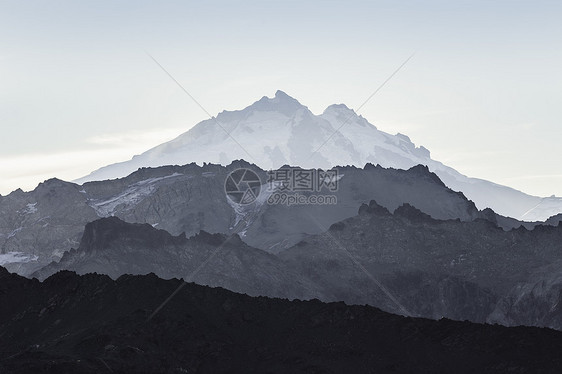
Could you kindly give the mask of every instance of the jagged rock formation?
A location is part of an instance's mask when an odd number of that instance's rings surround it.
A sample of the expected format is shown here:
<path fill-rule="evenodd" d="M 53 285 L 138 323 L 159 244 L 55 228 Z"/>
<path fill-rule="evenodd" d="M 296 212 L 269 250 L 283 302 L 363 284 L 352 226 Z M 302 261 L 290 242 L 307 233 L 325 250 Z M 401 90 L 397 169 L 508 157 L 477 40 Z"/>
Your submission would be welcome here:
<path fill-rule="evenodd" d="M 487 220 L 479 219 L 469 222 L 454 220 L 436 220 L 407 204 L 400 207 L 393 214 L 373 201 L 359 209 L 359 215 L 335 224 L 325 233 L 312 236 L 279 255 L 302 273 L 307 273 L 320 283 L 329 284 L 341 299 L 354 302 L 350 297 L 378 292 L 377 302 L 372 304 L 397 313 L 402 310 L 366 275 L 371 274 L 393 294 L 401 305 L 415 315 L 438 318 L 444 315 L 450 318 L 497 322 L 510 325 L 521 324 L 560 328 L 562 306 L 558 304 L 562 295 L 556 291 L 560 288 L 560 267 L 556 266 L 562 259 L 562 226 L 537 226 L 532 231 L 522 228 L 506 232 Z M 541 294 L 533 285 L 538 283 L 543 285 Z M 525 303 L 522 297 L 534 297 L 533 301 Z"/>
<path fill-rule="evenodd" d="M 158 230 L 147 224 L 129 224 L 115 217 L 110 217 L 87 224 L 79 247 L 66 253 L 59 262 L 53 262 L 31 275 L 42 280 L 60 270 L 73 270 L 80 274 L 95 273 L 106 274 L 115 279 L 124 274 L 144 274 L 153 273 L 167 279 L 178 277 L 205 285 L 218 286 L 255 296 L 264 295 L 288 298 L 308 299 L 318 297 L 321 292 L 311 283 L 287 267 L 276 257 L 264 251 L 247 246 L 236 234 L 228 237 L 222 234 L 210 234 L 204 231 L 188 239 L 183 235 L 173 236 L 163 230 Z"/>
<path fill-rule="evenodd" d="M 224 184 L 229 172 L 239 168 L 250 168 L 259 175 L 263 183 L 262 193 L 267 195 L 267 177 L 266 172 L 244 161 L 237 161 L 226 167 L 209 164 L 201 167 L 194 164 L 140 170 L 123 179 L 87 183 L 82 186 L 53 179 L 45 182 L 29 193 L 18 191 L 0 198 L 0 264 L 25 276 L 52 261 L 58 261 L 64 252 L 79 244 L 84 225 L 100 217 L 116 216 L 130 223 L 147 223 L 176 235 L 184 233 L 189 237 L 201 231 L 226 234 L 239 233 L 244 241 L 254 247 L 277 253 L 297 243 L 307 234 L 320 233 L 323 227 L 355 215 L 358 206 L 374 198 L 391 211 L 403 203 L 410 203 L 435 218 L 469 221 L 479 217 L 496 221 L 494 212 L 479 212 L 474 205 L 461 194 L 448 189 L 426 166 L 416 166 L 409 170 L 386 169 L 368 164 L 362 169 L 351 167 L 338 168 L 340 178 L 337 192 L 329 192 L 337 197 L 337 205 L 268 205 L 265 196 L 253 204 L 243 207 L 233 205 L 225 195 Z M 522 223 L 512 220 L 497 221 L 499 225 L 505 223 L 506 228 L 516 227 Z"/>

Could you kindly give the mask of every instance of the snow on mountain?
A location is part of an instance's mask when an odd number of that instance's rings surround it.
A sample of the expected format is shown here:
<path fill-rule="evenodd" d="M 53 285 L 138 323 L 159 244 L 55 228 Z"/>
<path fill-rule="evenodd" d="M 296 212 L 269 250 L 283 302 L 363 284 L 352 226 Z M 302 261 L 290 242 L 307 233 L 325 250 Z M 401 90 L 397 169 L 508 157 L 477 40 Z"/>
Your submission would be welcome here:
<path fill-rule="evenodd" d="M 111 179 L 126 176 L 141 167 L 153 167 L 165 165 L 212 162 L 226 165 L 237 159 L 245 159 L 265 169 L 275 169 L 287 164 L 310 168 L 328 168 L 338 165 L 354 165 L 362 168 L 366 163 L 379 164 L 384 167 L 407 169 L 418 164 L 426 165 L 434 172 L 452 189 L 461 191 L 481 209 L 488 207 L 503 215 L 527 221 L 544 220 L 555 214 L 562 212 L 562 199 L 554 197 L 544 199 L 528 195 L 516 190 L 487 181 L 464 176 L 452 168 L 432 159 L 428 150 L 422 146 L 418 147 L 405 135 L 400 134 L 392 135 L 379 130 L 365 119 L 343 104 L 331 105 L 321 115 L 315 115 L 306 107 L 282 91 L 277 91 L 273 98 L 264 97 L 243 110 L 222 112 L 211 119 L 203 121 L 175 139 L 151 149 L 127 161 L 106 166 L 75 182 L 82 183 L 95 180 Z"/>
<path fill-rule="evenodd" d="M 23 263 L 35 261 L 39 258 L 35 255 L 30 255 L 20 252 L 12 252 L 11 250 L 11 252 L 0 254 L 0 266 L 3 266 L 7 264 L 14 263 Z"/>
<path fill-rule="evenodd" d="M 94 209 L 99 217 L 104 217 L 113 216 L 116 208 L 119 206 L 126 207 L 135 205 L 153 192 L 156 187 L 156 182 L 166 179 L 180 176 L 183 174 L 175 173 L 168 176 L 156 178 L 152 178 L 135 183 L 127 188 L 125 191 L 109 199 L 99 200 L 88 200 L 88 205 Z"/>

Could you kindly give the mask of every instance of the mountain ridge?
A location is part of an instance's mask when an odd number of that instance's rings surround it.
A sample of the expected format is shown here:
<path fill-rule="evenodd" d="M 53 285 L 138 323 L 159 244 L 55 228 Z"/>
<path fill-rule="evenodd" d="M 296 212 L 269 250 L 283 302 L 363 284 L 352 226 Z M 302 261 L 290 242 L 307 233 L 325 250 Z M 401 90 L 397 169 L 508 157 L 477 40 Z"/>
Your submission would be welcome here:
<path fill-rule="evenodd" d="M 91 274 L 80 276 L 72 272 L 60 272 L 41 282 L 17 276 L 0 267 L 0 306 L 0 317 L 2 321 L 0 347 L 0 371 L 18 373 L 100 373 L 104 372 L 137 373 L 234 372 L 303 373 L 320 372 L 324 373 L 421 372 L 491 373 L 502 372 L 559 372 L 562 365 L 558 349 L 562 342 L 562 333 L 554 330 L 525 327 L 506 327 L 445 320 L 434 321 L 420 318 L 406 318 L 386 313 L 376 308 L 365 306 L 350 306 L 343 303 L 323 303 L 317 300 L 306 301 L 251 297 L 219 288 L 212 288 L 183 282 L 177 279 L 163 280 L 152 274 L 141 276 L 123 275 L 115 281 L 104 275 Z M 174 296 L 157 314 L 153 313 L 173 292 Z"/>
<path fill-rule="evenodd" d="M 59 258 L 71 247 L 76 248 L 86 224 L 101 217 L 116 216 L 130 223 L 147 223 L 176 235 L 185 232 L 188 237 L 202 230 L 209 232 L 231 234 L 239 230 L 244 241 L 254 247 L 278 252 L 300 240 L 304 235 L 319 232 L 319 227 L 309 216 L 317 216 L 322 226 L 328 227 L 333 223 L 356 214 L 359 205 L 373 198 L 391 210 L 405 202 L 411 203 L 426 213 L 438 218 L 456 218 L 470 220 L 483 215 L 463 194 L 449 190 L 426 166 L 409 170 L 387 169 L 369 164 L 362 168 L 353 166 L 338 168 L 340 176 L 338 191 L 332 192 L 339 203 L 335 205 L 292 205 L 266 204 L 268 173 L 253 164 L 239 159 L 225 167 L 217 164 L 170 166 L 140 169 L 125 178 L 103 181 L 94 181 L 79 185 L 54 179 L 48 180 L 30 192 L 16 192 L 0 198 L 0 210 L 4 212 L 0 219 L 0 261 L 11 253 L 20 253 L 31 258 L 39 257 L 37 262 L 6 264 L 10 269 L 23 274 L 34 271 L 33 265 L 41 266 Z M 232 205 L 225 192 L 224 183 L 229 173 L 239 168 L 252 170 L 262 180 L 264 196 L 259 202 L 243 207 Z M 521 222 L 507 220 L 502 227 L 517 227 Z M 489 212 L 484 216 L 496 221 L 495 213 Z"/>
<path fill-rule="evenodd" d="M 28 274 L 53 261 L 58 261 L 65 251 L 78 246 L 86 224 L 101 217 L 116 216 L 130 223 L 147 223 L 176 235 L 184 232 L 190 237 L 201 230 L 229 235 L 239 230 L 243 240 L 253 247 L 277 253 L 296 243 L 306 235 L 323 231 L 318 227 L 328 227 L 334 223 L 355 215 L 359 206 L 373 199 L 392 211 L 404 203 L 409 203 L 435 218 L 470 220 L 485 218 L 507 230 L 523 225 L 531 230 L 538 222 L 522 222 L 498 215 L 490 209 L 481 211 L 460 192 L 451 191 L 427 166 L 414 167 L 409 170 L 393 169 L 367 164 L 362 168 L 351 166 L 338 168 L 341 178 L 338 191 L 334 192 L 338 205 L 295 205 L 291 206 L 256 203 L 243 208 L 230 204 L 224 190 L 224 182 L 231 171 L 242 168 L 250 169 L 259 175 L 264 184 L 262 190 L 267 192 L 267 172 L 247 161 L 237 160 L 225 167 L 217 164 L 170 166 L 151 168 L 141 168 L 127 177 L 113 180 L 87 182 L 83 186 L 54 179 L 48 180 L 30 192 L 16 191 L 0 198 L 0 210 L 5 213 L 0 217 L 0 263 L 21 274 Z M 561 215 L 550 218 L 548 224 L 557 225 L 562 219 Z M 310 219 L 315 216 L 318 222 Z"/>

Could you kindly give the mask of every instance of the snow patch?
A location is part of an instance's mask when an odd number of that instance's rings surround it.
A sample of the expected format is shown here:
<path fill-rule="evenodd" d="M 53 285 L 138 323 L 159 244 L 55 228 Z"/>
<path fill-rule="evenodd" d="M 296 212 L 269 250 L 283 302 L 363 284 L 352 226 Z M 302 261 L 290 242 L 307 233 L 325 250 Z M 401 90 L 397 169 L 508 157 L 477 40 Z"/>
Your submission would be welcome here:
<path fill-rule="evenodd" d="M 184 175 L 179 173 L 175 173 L 168 176 L 148 179 L 140 181 L 131 185 L 124 192 L 105 200 L 89 200 L 87 204 L 94 209 L 99 217 L 106 217 L 114 215 L 115 211 L 117 207 L 123 205 L 125 209 L 133 207 L 139 203 L 156 190 L 157 182 L 167 179 Z"/>
<path fill-rule="evenodd" d="M 282 186 L 282 182 L 278 181 L 273 181 L 272 183 L 262 184 L 260 190 L 260 192 L 257 198 L 252 204 L 242 205 L 235 202 L 226 194 L 227 201 L 232 208 L 235 214 L 235 223 L 229 228 L 233 230 L 243 222 L 243 226 L 237 232 L 240 237 L 244 237 L 247 231 L 260 214 L 270 196 Z"/>
<path fill-rule="evenodd" d="M 39 210 L 36 208 L 37 202 L 34 203 L 32 203 L 28 204 L 23 212 L 25 214 L 32 214 L 37 212 Z"/>
<path fill-rule="evenodd" d="M 24 228 L 22 227 L 20 227 L 18 228 L 14 230 L 10 233 L 10 235 L 9 233 L 7 238 L 9 239 L 13 237 Z"/>
<path fill-rule="evenodd" d="M 38 260 L 38 256 L 25 254 L 22 252 L 9 252 L 5 254 L 0 254 L 0 266 L 11 263 L 25 263 L 29 262 L 36 261 Z"/>

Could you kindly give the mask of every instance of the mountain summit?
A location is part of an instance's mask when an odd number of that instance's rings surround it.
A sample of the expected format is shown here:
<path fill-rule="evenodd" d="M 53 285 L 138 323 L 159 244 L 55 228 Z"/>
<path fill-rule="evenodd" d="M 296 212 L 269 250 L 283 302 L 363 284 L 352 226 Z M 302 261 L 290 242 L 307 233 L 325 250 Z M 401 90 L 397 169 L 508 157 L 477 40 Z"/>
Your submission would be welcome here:
<path fill-rule="evenodd" d="M 295 99 L 286 94 L 285 92 L 278 90 L 275 94 L 274 98 L 269 99 L 266 95 L 261 99 L 246 109 L 245 111 L 275 111 L 285 114 L 283 115 L 291 116 L 295 114 L 298 109 L 307 109 Z"/>
<path fill-rule="evenodd" d="M 367 163 L 379 164 L 384 167 L 395 167 L 406 169 L 429 160 L 429 152 L 423 147 L 418 148 L 405 136 L 388 134 L 381 131 L 343 104 L 330 105 L 321 115 L 315 115 L 305 106 L 282 91 L 276 91 L 274 98 L 264 97 L 242 110 L 221 112 L 215 117 L 201 122 L 175 139 L 151 149 L 129 161 L 104 167 L 83 178 L 79 182 L 108 179 L 125 176 L 143 166 L 159 166 L 170 164 L 202 163 L 206 162 L 227 164 L 236 159 L 245 159 L 265 169 L 278 168 L 287 164 L 310 168 L 316 167 L 327 168 L 337 165 L 354 165 L 362 167 Z"/>
<path fill-rule="evenodd" d="M 221 112 L 217 116 L 199 123 L 185 133 L 170 141 L 153 148 L 127 161 L 106 166 L 76 181 L 80 183 L 88 181 L 110 179 L 126 176 L 141 167 L 154 167 L 166 165 L 209 162 L 227 165 L 233 160 L 244 159 L 266 169 L 275 169 L 287 164 L 309 168 L 329 168 L 339 165 L 354 165 L 362 168 L 366 163 L 378 164 L 384 167 L 407 169 L 419 164 L 426 165 L 434 172 L 452 189 L 463 192 L 468 198 L 474 201 L 479 209 L 491 208 L 500 214 L 527 221 L 544 220 L 562 211 L 562 198 L 543 198 L 527 195 L 519 191 L 483 180 L 470 178 L 431 158 L 429 150 L 422 146 L 416 146 L 407 135 L 400 134 L 392 135 L 377 128 L 344 104 L 329 105 L 322 114 L 316 115 L 298 101 L 282 91 L 276 91 L 274 98 L 264 97 L 242 110 Z"/>

